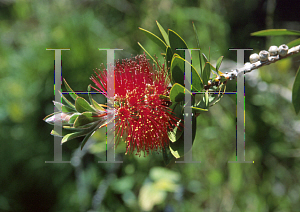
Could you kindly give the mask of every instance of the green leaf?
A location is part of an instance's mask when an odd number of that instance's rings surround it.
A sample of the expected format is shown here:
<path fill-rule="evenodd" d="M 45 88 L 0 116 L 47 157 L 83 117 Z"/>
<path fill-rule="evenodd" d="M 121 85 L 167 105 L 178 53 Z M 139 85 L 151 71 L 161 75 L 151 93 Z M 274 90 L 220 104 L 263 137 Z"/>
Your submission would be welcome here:
<path fill-rule="evenodd" d="M 208 94 L 208 90 L 207 90 L 204 95 L 202 100 L 197 104 L 196 108 L 200 108 L 207 111 L 209 107 L 209 102 L 210 104 L 212 100 L 213 101 L 216 97 L 209 97 Z"/>
<path fill-rule="evenodd" d="M 47 121 L 45 120 L 56 114 L 59 114 L 61 112 L 54 112 L 56 113 L 52 113 L 46 116 L 43 120 L 43 121 Z"/>
<path fill-rule="evenodd" d="M 138 44 L 143 50 L 153 61 L 156 65 L 158 65 L 156 60 L 154 60 L 154 59 L 144 47 L 138 42 Z"/>
<path fill-rule="evenodd" d="M 223 73 L 219 71 L 219 69 L 220 67 L 224 56 L 222 56 L 218 58 L 216 65 L 216 70 L 219 75 Z"/>
<path fill-rule="evenodd" d="M 290 48 L 295 46 L 300 45 L 300 38 L 296 39 L 288 43 L 287 46 Z"/>
<path fill-rule="evenodd" d="M 169 147 L 166 147 L 162 149 L 163 157 L 164 162 L 166 166 L 170 164 L 172 160 L 173 160 L 175 159 L 172 153 L 171 152 Z"/>
<path fill-rule="evenodd" d="M 172 80 L 174 83 L 178 83 L 182 85 L 184 85 L 184 76 L 185 64 L 184 59 L 180 57 L 176 54 L 174 54 L 171 64 L 171 72 Z"/>
<path fill-rule="evenodd" d="M 160 25 L 158 21 L 156 21 L 158 27 L 164 39 L 166 44 L 169 46 L 170 46 L 169 39 L 168 35 L 161 25 Z"/>
<path fill-rule="evenodd" d="M 88 139 L 93 133 L 93 132 L 97 130 L 101 124 L 102 123 L 95 123 L 89 128 L 85 129 L 78 132 L 71 133 L 64 136 L 61 143 L 64 143 L 75 138 L 87 135 L 88 135 L 90 136 L 86 137 L 86 141 L 84 138 L 83 140 L 85 143 L 81 146 L 82 148 Z"/>
<path fill-rule="evenodd" d="M 194 113 L 200 113 L 198 112 L 208 111 L 208 109 L 197 107 L 192 107 L 193 114 Z"/>
<path fill-rule="evenodd" d="M 62 105 L 62 112 L 67 113 L 72 112 L 76 112 L 76 110 L 68 106 L 64 105 Z"/>
<path fill-rule="evenodd" d="M 192 91 L 197 92 L 202 90 L 204 86 L 203 83 L 203 82 L 199 74 L 195 68 L 193 68 L 195 67 L 191 65 L 192 69 Z"/>
<path fill-rule="evenodd" d="M 67 83 L 65 79 L 63 79 L 67 90 L 67 91 L 71 92 L 68 94 L 72 97 L 73 101 L 74 99 L 75 101 L 78 96 L 71 88 Z"/>
<path fill-rule="evenodd" d="M 202 78 L 204 86 L 205 84 L 206 86 L 210 77 L 211 70 L 211 66 L 210 63 L 206 62 L 203 70 L 203 74 Z"/>
<path fill-rule="evenodd" d="M 102 111 L 105 111 L 105 109 L 96 102 L 92 97 L 91 92 L 90 94 L 91 90 L 91 85 L 89 85 L 88 88 L 88 93 L 89 99 L 92 104 L 92 105 L 94 108 L 94 109 Z"/>
<path fill-rule="evenodd" d="M 89 132 L 85 137 L 82 142 L 81 147 L 81 151 L 88 140 L 93 134 L 93 133 L 99 129 L 99 126 L 101 128 L 103 126 L 102 123 L 97 123 L 99 124 L 95 124 L 93 129 L 91 129 L 93 130 Z"/>
<path fill-rule="evenodd" d="M 162 99 L 169 101 L 170 101 L 170 97 L 168 96 L 163 95 L 159 95 L 159 98 Z"/>
<path fill-rule="evenodd" d="M 93 131 L 89 133 L 84 137 L 84 138 L 81 144 L 81 150 L 82 150 L 84 146 L 90 137 L 93 135 L 94 131 Z"/>
<path fill-rule="evenodd" d="M 61 143 L 62 144 L 66 142 L 75 138 L 83 136 L 87 134 L 87 132 L 85 131 L 79 131 L 81 132 L 76 132 L 65 135 L 62 140 Z"/>
<path fill-rule="evenodd" d="M 190 67 L 191 65 L 192 81 L 192 90 L 195 91 L 201 91 L 203 88 L 203 84 L 202 79 L 201 79 L 199 74 L 196 70 L 190 63 L 186 61 L 182 58 L 179 55 L 175 54 L 171 63 L 171 72 L 172 80 L 174 83 L 178 83 L 184 86 L 184 76 L 185 66 L 187 63 Z"/>
<path fill-rule="evenodd" d="M 72 112 L 76 112 L 76 110 L 72 109 L 72 108 L 62 104 L 62 103 L 57 102 L 53 101 L 53 102 L 55 106 L 60 112 L 67 113 Z"/>
<path fill-rule="evenodd" d="M 154 42 L 155 42 L 164 52 L 167 46 L 161 39 L 154 34 L 144 29 L 139 27 L 139 29 L 143 31 L 146 35 L 148 37 Z"/>
<path fill-rule="evenodd" d="M 184 134 L 182 134 L 180 138 L 177 141 L 173 143 L 171 141 L 170 146 L 170 150 L 174 157 L 178 159 L 179 158 L 183 156 L 184 156 Z M 195 114 L 193 114 L 192 119 L 192 142 L 193 144 L 196 134 L 196 128 L 197 124 L 196 123 L 196 119 Z M 187 150 L 188 151 L 191 149 Z"/>
<path fill-rule="evenodd" d="M 175 83 L 171 89 L 170 94 L 170 98 L 172 102 L 180 102 L 185 100 L 185 91 L 189 92 L 192 96 L 192 93 L 190 92 L 181 85 L 177 83 Z"/>
<path fill-rule="evenodd" d="M 197 48 L 200 49 L 201 49 L 200 46 L 200 44 L 196 28 L 194 24 L 194 22 L 192 22 L 193 28 L 195 35 L 197 43 Z M 199 50 L 199 55 L 200 69 L 200 73 L 202 77 L 203 70 L 201 69 L 203 69 L 202 64 L 201 54 L 201 50 Z"/>
<path fill-rule="evenodd" d="M 258 31 L 250 34 L 252 35 L 250 36 L 274 36 L 291 35 L 300 35 L 300 31 L 293 30 L 281 29 L 269 29 L 267 30 Z"/>
<path fill-rule="evenodd" d="M 166 49 L 166 58 L 167 68 L 170 69 L 173 56 L 173 53 L 170 47 L 168 46 Z M 168 70 L 169 75 L 170 74 L 170 70 Z"/>
<path fill-rule="evenodd" d="M 209 103 L 208 90 L 205 92 L 204 98 L 205 102 L 204 100 L 205 104 L 205 108 L 208 108 L 209 107 Z"/>
<path fill-rule="evenodd" d="M 62 127 L 62 132 L 60 133 L 56 132 L 58 131 L 52 130 L 50 134 L 54 136 L 62 137 L 70 133 L 70 131 L 63 128 Z"/>
<path fill-rule="evenodd" d="M 74 113 L 70 118 L 69 123 L 68 121 L 69 124 L 73 124 L 78 116 L 82 114 L 80 113 Z"/>
<path fill-rule="evenodd" d="M 185 58 L 185 51 L 183 50 L 175 50 L 178 49 L 188 49 L 187 45 L 183 39 L 175 32 L 174 31 L 169 29 L 169 39 L 171 48 L 173 53 L 177 53 L 180 57 Z"/>
<path fill-rule="evenodd" d="M 300 110 L 300 66 L 299 66 L 295 79 L 293 86 L 292 93 L 292 101 L 296 114 L 298 114 Z"/>
<path fill-rule="evenodd" d="M 84 98 L 78 96 L 75 102 L 75 107 L 78 112 L 81 113 L 89 111 L 90 112 L 96 112 L 96 110 L 92 107 L 90 105 Z"/>
<path fill-rule="evenodd" d="M 172 109 L 172 115 L 176 117 L 179 120 L 176 126 L 177 127 L 174 127 L 173 131 L 169 131 L 168 134 L 169 139 L 171 142 L 175 142 L 179 139 L 183 132 L 183 123 L 182 125 L 183 119 L 183 114 L 184 110 L 183 103 L 174 102 L 176 103 L 172 103 L 172 106 L 171 104 L 170 109 Z"/>
<path fill-rule="evenodd" d="M 59 92 L 62 97 L 64 101 L 65 102 L 67 102 L 65 103 L 71 107 L 71 108 L 75 110 L 75 106 L 63 95 L 59 90 Z"/>
<path fill-rule="evenodd" d="M 98 115 L 97 114 L 90 112 L 84 112 L 76 118 L 74 122 L 73 127 L 76 128 L 87 125 L 88 124 L 98 121 L 102 119 L 103 121 L 103 118 L 101 117 L 92 117 L 94 116 Z"/>

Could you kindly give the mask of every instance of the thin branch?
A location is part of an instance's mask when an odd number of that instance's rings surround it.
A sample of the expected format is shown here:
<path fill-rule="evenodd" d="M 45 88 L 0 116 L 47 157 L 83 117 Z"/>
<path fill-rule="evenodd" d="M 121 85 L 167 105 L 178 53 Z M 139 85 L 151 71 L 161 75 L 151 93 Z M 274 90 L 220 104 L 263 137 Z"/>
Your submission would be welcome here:
<path fill-rule="evenodd" d="M 269 56 L 267 60 L 265 61 L 259 61 L 252 63 L 246 63 L 242 68 L 238 69 L 231 70 L 230 72 L 224 72 L 226 73 L 219 76 L 218 76 L 214 79 L 208 81 L 208 85 L 206 85 L 204 86 L 205 90 L 209 89 L 212 86 L 219 86 L 221 82 L 222 78 L 226 80 L 231 80 L 236 78 L 238 74 L 243 73 L 247 73 L 266 65 L 268 65 L 276 62 L 280 60 L 291 56 L 295 54 L 299 53 L 300 49 L 300 45 L 290 48 L 285 56 L 281 56 L 278 54 L 274 56 Z"/>

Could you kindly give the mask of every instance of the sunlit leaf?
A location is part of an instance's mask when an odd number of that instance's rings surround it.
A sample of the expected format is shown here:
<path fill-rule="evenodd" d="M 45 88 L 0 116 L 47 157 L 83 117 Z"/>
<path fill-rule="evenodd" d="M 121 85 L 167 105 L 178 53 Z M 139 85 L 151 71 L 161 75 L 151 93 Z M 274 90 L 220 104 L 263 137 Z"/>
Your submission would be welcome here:
<path fill-rule="evenodd" d="M 68 92 L 69 90 L 69 95 L 71 96 L 73 100 L 77 100 L 76 99 L 78 96 L 71 88 L 67 83 L 65 79 L 63 79 L 65 84 L 65 86 L 67 90 Z"/>
<path fill-rule="evenodd" d="M 222 56 L 218 58 L 216 65 L 216 70 L 218 74 L 222 74 L 223 73 L 219 71 L 220 65 L 221 67 L 222 61 L 224 56 Z"/>
<path fill-rule="evenodd" d="M 296 39 L 288 43 L 287 46 L 290 48 L 295 46 L 300 45 L 300 38 Z"/>
<path fill-rule="evenodd" d="M 188 49 L 187 45 L 183 39 L 175 32 L 174 31 L 169 29 L 169 39 L 171 48 L 173 53 L 177 53 L 181 58 L 185 58 L 185 51 L 183 50 L 175 50 L 178 49 Z"/>
<path fill-rule="evenodd" d="M 178 83 L 184 86 L 184 77 L 185 65 L 187 65 L 191 67 L 192 81 L 192 91 L 201 91 L 203 88 L 203 82 L 199 74 L 193 66 L 188 62 L 184 60 L 184 59 L 177 55 L 174 55 L 171 65 L 171 69 L 172 81 L 173 79 L 174 83 Z"/>
<path fill-rule="evenodd" d="M 185 100 L 185 92 L 189 92 L 192 96 L 192 93 L 190 92 L 181 85 L 177 83 L 175 83 L 171 89 L 170 94 L 170 98 L 172 102 L 180 102 Z"/>
<path fill-rule="evenodd" d="M 185 71 L 184 59 L 175 54 L 173 57 L 171 64 L 171 72 L 172 80 L 174 83 L 178 83 L 182 85 L 184 85 L 184 69 Z"/>
<path fill-rule="evenodd" d="M 102 111 L 105 111 L 105 109 L 98 104 L 92 97 L 91 92 L 90 94 L 91 90 L 91 85 L 89 85 L 88 88 L 88 93 L 89 99 L 92 104 L 92 105 L 94 108 L 94 109 Z"/>
<path fill-rule="evenodd" d="M 75 138 L 83 136 L 87 134 L 89 132 L 83 131 L 78 131 L 80 132 L 76 132 L 65 135 L 62 140 L 61 143 L 62 144 L 66 142 Z"/>
<path fill-rule="evenodd" d="M 159 23 L 160 22 L 156 21 L 158 27 L 164 39 L 166 44 L 169 46 L 170 46 L 169 39 L 168 35 L 164 29 Z"/>
<path fill-rule="evenodd" d="M 96 110 L 92 107 L 91 106 L 85 99 L 81 97 L 77 97 L 76 101 L 75 102 L 75 107 L 77 111 L 81 113 L 89 111 L 90 112 L 96 112 Z"/>
<path fill-rule="evenodd" d="M 250 36 L 274 36 L 291 35 L 300 35 L 300 31 L 293 30 L 281 29 L 269 29 L 267 30 L 258 31 L 250 34 L 252 35 Z"/>
<path fill-rule="evenodd" d="M 98 114 L 96 114 L 91 112 L 84 112 L 81 114 L 75 119 L 73 127 L 76 128 L 81 127 L 79 126 L 84 126 L 86 125 L 100 120 L 104 118 L 100 117 L 96 117 L 94 116 Z"/>
<path fill-rule="evenodd" d="M 194 22 L 192 22 L 193 28 L 195 35 L 197 43 L 197 48 L 200 49 L 200 44 L 196 28 L 194 24 Z M 199 55 L 200 69 L 200 74 L 202 77 L 203 70 L 202 63 L 201 54 L 201 50 L 199 50 L 199 54 L 197 55 Z"/>
<path fill-rule="evenodd" d="M 205 84 L 206 86 L 210 77 L 211 70 L 211 66 L 210 63 L 206 62 L 203 70 L 203 74 L 202 78 L 204 86 Z"/>
<path fill-rule="evenodd" d="M 164 52 L 167 46 L 159 37 L 152 33 L 144 29 L 139 27 L 140 30 L 146 34 L 146 36 L 152 40 L 154 42 L 155 42 Z"/>
<path fill-rule="evenodd" d="M 60 91 L 59 92 L 61 96 L 68 106 L 69 106 L 75 110 L 75 108 L 74 104 L 71 103 Z"/>
<path fill-rule="evenodd" d="M 158 65 L 156 60 L 152 57 L 146 49 L 138 42 L 138 44 L 143 50 L 152 60 L 154 63 Z"/>

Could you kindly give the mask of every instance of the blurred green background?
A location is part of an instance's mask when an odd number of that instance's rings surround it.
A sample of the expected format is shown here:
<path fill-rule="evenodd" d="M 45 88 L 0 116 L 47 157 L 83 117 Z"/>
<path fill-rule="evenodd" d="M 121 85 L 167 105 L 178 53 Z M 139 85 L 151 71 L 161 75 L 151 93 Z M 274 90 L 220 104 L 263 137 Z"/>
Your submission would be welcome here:
<path fill-rule="evenodd" d="M 265 49 L 272 45 L 287 43 L 297 37 L 275 37 L 271 38 L 251 37 L 250 32 L 271 28 L 284 28 L 300 30 L 299 15 L 300 5 L 292 1 L 274 0 L 227 0 L 223 1 L 211 0 L 190 1 L 186 0 L 113 0 L 94 1 L 84 0 L 26 1 L 0 0 L 0 138 L 1 142 L 0 211 L 62 211 L 162 211 L 166 212 L 191 211 L 299 211 L 300 205 L 300 164 L 300 119 L 295 114 L 291 101 L 291 91 L 300 56 L 286 59 L 246 75 L 246 160 L 255 160 L 255 164 L 228 164 L 228 160 L 235 160 L 235 95 L 227 95 L 207 112 L 201 114 L 198 118 L 197 134 L 193 148 L 193 159 L 201 164 L 171 164 L 165 167 L 161 154 L 154 154 L 147 157 L 131 155 L 124 155 L 125 151 L 124 145 L 117 147 L 118 157 L 125 162 L 121 165 L 99 164 L 98 160 L 105 160 L 105 130 L 100 130 L 89 140 L 92 144 L 83 151 L 78 150 L 80 139 L 63 144 L 63 159 L 72 164 L 44 164 L 53 159 L 53 137 L 49 134 L 53 127 L 45 123 L 42 119 L 53 111 L 54 52 L 44 50 L 48 48 L 70 48 L 71 50 L 62 52 L 62 74 L 72 88 L 77 91 L 85 91 L 91 82 L 89 78 L 93 73 L 93 69 L 106 62 L 106 53 L 97 48 L 114 48 L 125 49 L 116 53 L 116 59 L 123 59 L 143 53 L 137 42 L 141 42 L 151 54 L 156 54 L 162 62 L 159 48 L 137 28 L 141 27 L 159 35 L 155 20 L 158 20 L 164 28 L 176 31 L 187 43 L 190 48 L 197 48 L 192 26 L 192 20 L 197 28 L 201 47 L 207 55 L 210 49 L 212 63 L 220 56 L 226 56 L 220 70 L 227 71 L 236 67 L 236 51 L 228 51 L 229 48 L 251 48 L 255 50 L 246 52 L 247 57 L 252 53 Z M 229 81 L 228 90 L 234 90 L 236 81 Z"/>

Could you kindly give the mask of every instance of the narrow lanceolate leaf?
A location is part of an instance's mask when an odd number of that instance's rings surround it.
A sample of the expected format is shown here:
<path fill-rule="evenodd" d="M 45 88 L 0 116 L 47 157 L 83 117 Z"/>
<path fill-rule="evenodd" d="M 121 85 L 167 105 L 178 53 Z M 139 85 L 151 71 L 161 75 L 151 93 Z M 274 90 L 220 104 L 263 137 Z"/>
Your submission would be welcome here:
<path fill-rule="evenodd" d="M 62 140 L 61 143 L 62 144 L 68 141 L 78 137 L 84 136 L 85 135 L 89 133 L 85 131 L 79 131 L 81 132 L 76 132 L 65 135 Z"/>
<path fill-rule="evenodd" d="M 72 97 L 73 101 L 74 99 L 75 101 L 78 96 L 71 88 L 67 83 L 65 79 L 63 79 L 67 90 L 67 91 L 71 92 L 68 94 Z"/>
<path fill-rule="evenodd" d="M 57 131 L 53 130 L 52 130 L 50 134 L 54 136 L 61 137 L 63 137 L 68 134 L 71 133 L 70 131 L 63 128 L 62 128 L 61 132 L 58 133 Z"/>
<path fill-rule="evenodd" d="M 290 35 L 300 35 L 300 31 L 293 30 L 281 29 L 269 29 L 267 30 L 258 31 L 250 34 L 252 35 L 250 36 L 273 36 Z"/>
<path fill-rule="evenodd" d="M 145 33 L 147 37 L 148 37 L 160 47 L 163 51 L 165 50 L 167 46 L 159 37 L 152 33 L 144 29 L 139 27 L 140 30 L 144 32 L 144 35 Z"/>
<path fill-rule="evenodd" d="M 180 102 L 185 100 L 185 92 L 187 92 L 191 94 L 192 96 L 192 93 L 191 92 L 186 90 L 183 86 L 177 83 L 175 83 L 171 89 L 170 94 L 170 98 L 172 102 Z"/>
<path fill-rule="evenodd" d="M 97 114 L 90 112 L 84 112 L 75 119 L 73 127 L 76 128 L 87 125 L 88 124 L 98 121 L 104 118 L 100 117 L 95 117 Z"/>
<path fill-rule="evenodd" d="M 81 150 L 82 150 L 88 140 L 93 134 L 95 131 L 93 131 L 91 132 L 86 135 L 85 136 L 81 144 Z"/>
<path fill-rule="evenodd" d="M 170 47 L 168 46 L 166 49 L 166 58 L 165 56 L 168 70 L 169 75 L 170 73 L 170 69 L 173 56 L 173 53 Z"/>
<path fill-rule="evenodd" d="M 179 55 L 175 54 L 172 61 L 171 66 L 171 73 L 172 79 L 174 83 L 178 83 L 184 86 L 184 77 L 185 65 L 187 65 L 191 67 L 192 79 L 192 91 L 196 91 L 194 92 L 201 91 L 203 88 L 203 82 L 199 74 L 196 70 L 190 63 L 186 61 L 182 58 Z"/>
<path fill-rule="evenodd" d="M 77 111 L 81 113 L 89 111 L 90 112 L 96 112 L 96 110 L 92 107 L 90 105 L 85 99 L 81 97 L 77 97 L 76 101 L 75 102 L 75 107 Z"/>
<path fill-rule="evenodd" d="M 74 104 L 71 103 L 60 91 L 59 92 L 65 103 L 73 109 L 75 110 L 75 108 Z"/>
<path fill-rule="evenodd" d="M 192 107 L 192 111 L 196 113 L 203 112 L 204 111 L 208 111 L 208 109 L 197 107 Z"/>
<path fill-rule="evenodd" d="M 203 82 L 199 74 L 195 68 L 193 68 L 195 67 L 191 65 L 192 69 L 192 91 L 197 92 L 202 90 L 204 86 L 203 83 Z"/>
<path fill-rule="evenodd" d="M 197 43 L 197 48 L 200 49 L 200 44 L 196 28 L 194 24 L 194 22 L 192 22 L 193 26 L 193 28 L 195 35 Z M 202 77 L 202 71 L 203 73 L 202 67 L 203 69 L 202 65 L 201 52 L 201 50 L 199 50 L 199 55 L 198 53 L 199 57 L 200 67 L 200 73 Z"/>
<path fill-rule="evenodd" d="M 185 58 L 185 51 L 183 50 L 175 50 L 178 49 L 188 49 L 187 45 L 183 39 L 175 32 L 174 31 L 169 29 L 169 36 L 170 46 L 172 50 L 173 53 L 177 53 L 180 57 Z"/>
<path fill-rule="evenodd" d="M 169 46 L 170 46 L 169 39 L 168 35 L 164 29 L 159 23 L 160 22 L 156 21 L 158 27 L 164 39 L 166 44 Z"/>
<path fill-rule="evenodd" d="M 209 107 L 209 103 L 208 90 L 205 92 L 204 98 L 205 100 L 205 108 L 208 108 Z"/>
<path fill-rule="evenodd" d="M 104 125 L 101 126 L 101 123 L 97 123 L 99 124 L 95 124 L 93 129 L 87 134 L 86 135 L 82 142 L 81 147 L 81 151 L 88 140 L 93 134 L 94 132 L 100 128 L 102 128 Z"/>
<path fill-rule="evenodd" d="M 300 110 L 300 67 L 299 67 L 297 72 L 293 86 L 292 93 L 292 101 L 296 114 L 298 114 Z"/>
<path fill-rule="evenodd" d="M 207 64 L 206 62 L 203 70 L 203 74 L 202 78 L 203 82 L 204 86 L 205 84 L 206 86 L 209 79 L 211 70 L 211 66 L 210 63 L 207 62 Z"/>
<path fill-rule="evenodd" d="M 218 58 L 216 65 L 216 70 L 219 75 L 223 73 L 219 71 L 219 69 L 220 67 L 224 56 L 222 56 Z"/>
<path fill-rule="evenodd" d="M 75 112 L 76 112 L 76 110 L 68 106 L 64 105 L 61 103 L 53 101 L 54 104 L 56 108 L 60 111 L 64 113 Z"/>
<path fill-rule="evenodd" d="M 138 42 L 138 44 L 143 50 L 153 61 L 156 65 L 158 65 L 156 60 L 154 60 L 154 59 L 144 47 Z"/>
<path fill-rule="evenodd" d="M 175 54 L 173 57 L 171 64 L 171 73 L 173 84 L 176 83 L 180 83 L 178 84 L 184 85 L 184 72 L 185 68 L 184 63 L 184 59 L 179 56 L 180 55 Z"/>
<path fill-rule="evenodd" d="M 300 45 L 300 38 L 297 39 L 292 41 L 287 44 L 288 47 L 290 48 L 295 46 Z"/>
<path fill-rule="evenodd" d="M 204 69 L 205 64 L 208 62 L 209 62 L 209 61 L 204 53 L 202 53 L 202 57 L 204 61 L 204 65 L 202 69 L 203 69 Z M 202 70 L 201 76 L 203 80 L 203 74 L 204 70 Z"/>
<path fill-rule="evenodd" d="M 92 97 L 91 92 L 90 94 L 91 90 L 91 85 L 89 85 L 88 88 L 88 94 L 90 102 L 94 108 L 94 109 L 102 111 L 105 111 L 105 109 L 98 104 Z"/>

